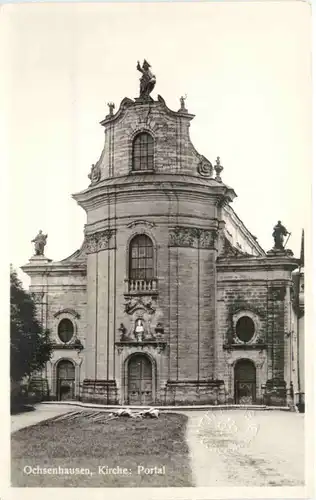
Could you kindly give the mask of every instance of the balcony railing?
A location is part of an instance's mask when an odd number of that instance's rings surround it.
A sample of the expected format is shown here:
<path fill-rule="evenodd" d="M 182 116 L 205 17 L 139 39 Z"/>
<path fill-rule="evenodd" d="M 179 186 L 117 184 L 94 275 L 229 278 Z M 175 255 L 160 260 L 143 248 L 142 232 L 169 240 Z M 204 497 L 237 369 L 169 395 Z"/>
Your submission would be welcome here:
<path fill-rule="evenodd" d="M 126 293 L 157 293 L 157 279 L 144 279 L 140 280 L 136 279 L 130 279 L 126 280 Z"/>

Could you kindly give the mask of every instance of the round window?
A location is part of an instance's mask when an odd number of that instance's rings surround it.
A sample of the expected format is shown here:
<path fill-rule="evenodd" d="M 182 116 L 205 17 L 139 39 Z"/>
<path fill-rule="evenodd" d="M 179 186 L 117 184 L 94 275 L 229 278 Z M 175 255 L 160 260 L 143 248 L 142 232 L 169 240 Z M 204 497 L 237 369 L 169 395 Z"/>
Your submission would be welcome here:
<path fill-rule="evenodd" d="M 58 326 L 58 335 L 61 341 L 65 343 L 69 342 L 72 338 L 74 334 L 74 326 L 71 320 L 70 320 L 66 318 L 61 320 Z"/>
<path fill-rule="evenodd" d="M 242 316 L 244 317 L 239 318 L 236 325 L 236 334 L 239 339 L 243 342 L 249 342 L 252 338 L 255 332 L 255 326 L 253 321 L 250 317 L 246 316 Z"/>

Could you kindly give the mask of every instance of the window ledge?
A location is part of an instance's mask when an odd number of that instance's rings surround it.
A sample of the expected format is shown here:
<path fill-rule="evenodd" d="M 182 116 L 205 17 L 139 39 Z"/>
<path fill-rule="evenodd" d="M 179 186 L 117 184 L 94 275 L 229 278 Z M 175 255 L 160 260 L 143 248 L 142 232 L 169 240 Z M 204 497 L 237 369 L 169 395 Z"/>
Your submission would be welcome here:
<path fill-rule="evenodd" d="M 155 170 L 153 169 L 145 169 L 143 170 L 130 170 L 130 174 L 134 175 L 141 174 L 151 174 L 155 173 Z"/>
<path fill-rule="evenodd" d="M 124 292 L 124 296 L 126 297 L 133 296 L 157 296 L 158 294 L 158 290 L 154 290 L 156 291 L 130 291 Z"/>
<path fill-rule="evenodd" d="M 77 339 L 72 340 L 67 343 L 63 343 L 62 341 L 58 342 L 53 342 L 52 345 L 53 349 L 71 349 L 82 350 L 84 347 L 80 339 L 76 338 Z"/>
<path fill-rule="evenodd" d="M 267 345 L 262 343 L 240 343 L 236 344 L 232 343 L 233 344 L 227 344 L 227 343 L 223 345 L 223 349 L 226 350 L 262 350 L 267 348 Z"/>

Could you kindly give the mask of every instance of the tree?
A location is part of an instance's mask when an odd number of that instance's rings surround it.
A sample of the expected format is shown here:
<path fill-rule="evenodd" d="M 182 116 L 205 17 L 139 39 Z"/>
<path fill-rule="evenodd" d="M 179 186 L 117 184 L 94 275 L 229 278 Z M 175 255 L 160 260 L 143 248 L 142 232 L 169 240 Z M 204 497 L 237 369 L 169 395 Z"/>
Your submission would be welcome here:
<path fill-rule="evenodd" d="M 10 371 L 11 382 L 19 382 L 26 376 L 30 375 L 34 372 L 42 369 L 50 358 L 52 350 L 52 347 L 49 336 L 49 331 L 44 329 L 36 317 L 36 306 L 30 293 L 25 291 L 15 271 L 11 268 L 10 275 L 10 356 L 11 358 Z"/>

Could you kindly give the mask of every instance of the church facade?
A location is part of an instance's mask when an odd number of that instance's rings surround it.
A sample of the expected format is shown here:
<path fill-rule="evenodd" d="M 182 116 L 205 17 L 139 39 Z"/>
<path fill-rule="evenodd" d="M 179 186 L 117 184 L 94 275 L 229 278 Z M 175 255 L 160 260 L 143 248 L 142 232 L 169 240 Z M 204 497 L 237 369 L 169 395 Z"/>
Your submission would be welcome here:
<path fill-rule="evenodd" d="M 88 188 L 72 196 L 87 215 L 83 245 L 74 254 L 57 263 L 45 257 L 43 245 L 22 269 L 31 277 L 30 289 L 37 303 L 39 317 L 44 326 L 50 330 L 54 349 L 52 358 L 41 376 L 47 380 L 51 399 L 75 399 L 112 405 L 237 404 L 288 404 L 295 390 L 297 367 L 292 331 L 297 321 L 293 300 L 294 287 L 292 273 L 299 266 L 291 251 L 284 249 L 282 231 L 276 230 L 275 247 L 266 253 L 230 206 L 237 194 L 222 180 L 223 168 L 218 157 L 213 164 L 196 150 L 190 139 L 189 128 L 194 115 L 187 111 L 183 97 L 178 111 L 170 110 L 161 96 L 154 100 L 150 94 L 156 82 L 149 65 L 143 65 L 140 96 L 135 99 L 124 98 L 115 114 L 113 105 L 109 104 L 109 113 L 101 123 L 104 130 L 104 147 L 99 160 L 91 169 Z"/>

